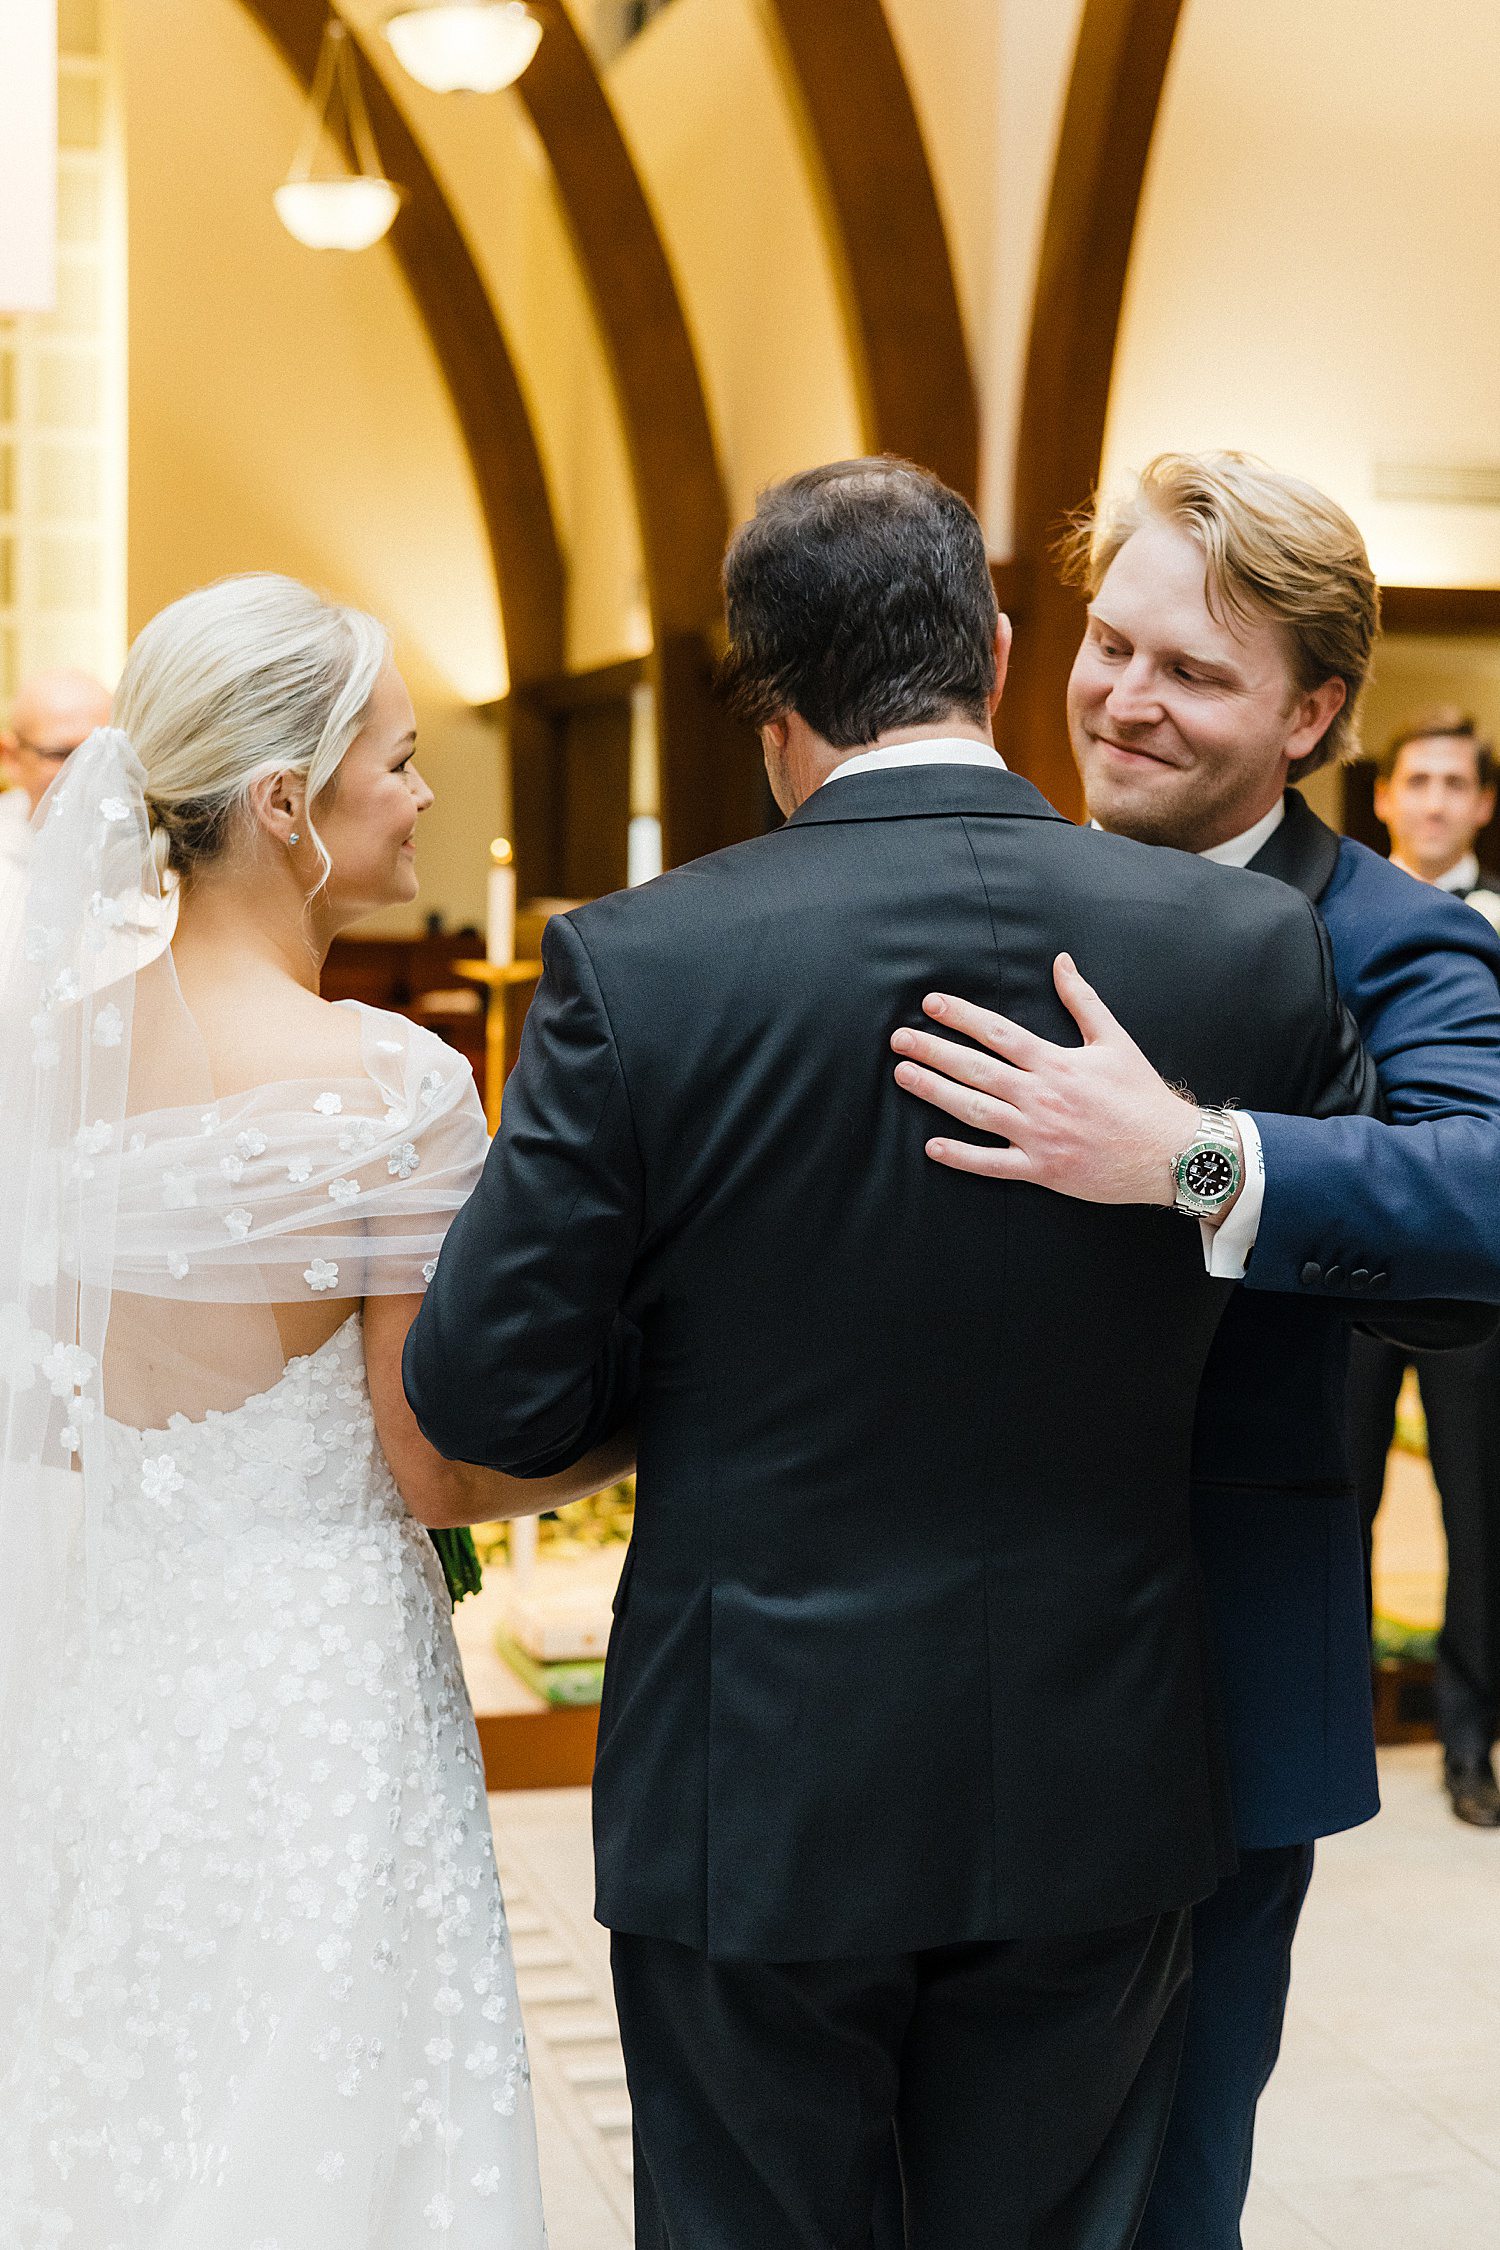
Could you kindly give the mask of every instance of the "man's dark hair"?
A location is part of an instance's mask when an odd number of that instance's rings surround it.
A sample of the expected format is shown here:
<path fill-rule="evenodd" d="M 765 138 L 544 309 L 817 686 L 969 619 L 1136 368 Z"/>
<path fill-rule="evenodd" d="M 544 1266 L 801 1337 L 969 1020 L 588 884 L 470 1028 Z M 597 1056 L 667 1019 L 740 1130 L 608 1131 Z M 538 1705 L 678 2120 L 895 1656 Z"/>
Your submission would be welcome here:
<path fill-rule="evenodd" d="M 998 614 L 981 527 L 968 504 L 930 473 L 894 457 L 870 457 L 819 467 L 774 484 L 760 495 L 754 515 L 731 540 L 724 569 L 729 646 L 720 679 L 740 714 L 755 726 L 795 713 L 836 749 L 855 749 L 891 729 L 925 724 L 953 713 L 986 725 L 995 679 L 994 638 Z"/>
<path fill-rule="evenodd" d="M 1401 729 L 1388 743 L 1376 761 L 1378 775 L 1385 781 L 1393 779 L 1402 750 L 1420 741 L 1450 739 L 1466 742 L 1474 753 L 1477 782 L 1483 788 L 1493 787 L 1500 776 L 1500 769 L 1493 746 L 1481 733 L 1476 719 L 1456 706 L 1440 706 L 1423 714 Z"/>

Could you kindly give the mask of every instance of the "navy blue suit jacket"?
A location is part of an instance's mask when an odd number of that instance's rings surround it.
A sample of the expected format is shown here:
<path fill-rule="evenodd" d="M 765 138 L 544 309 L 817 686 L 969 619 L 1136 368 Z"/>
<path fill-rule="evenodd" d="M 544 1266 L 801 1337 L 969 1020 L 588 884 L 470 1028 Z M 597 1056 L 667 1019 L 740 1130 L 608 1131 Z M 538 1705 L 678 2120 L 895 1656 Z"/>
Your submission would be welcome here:
<path fill-rule="evenodd" d="M 1218 1333 L 1200 1394 L 1194 1453 L 1194 1526 L 1216 1646 L 1238 1840 L 1242 1850 L 1303 1842 L 1362 1822 L 1377 1811 L 1362 1535 L 1344 1447 L 1348 1338 L 1355 1318 L 1399 1317 L 1390 1301 L 1438 1296 L 1500 1302 L 1500 941 L 1480 914 L 1327 828 L 1293 790 L 1283 824 L 1251 864 L 1298 887 L 1318 904 L 1329 932 L 1341 994 L 1377 1067 L 1387 1119 L 1256 1117 L 1266 1154 L 1266 1195 L 1254 1252 Z"/>

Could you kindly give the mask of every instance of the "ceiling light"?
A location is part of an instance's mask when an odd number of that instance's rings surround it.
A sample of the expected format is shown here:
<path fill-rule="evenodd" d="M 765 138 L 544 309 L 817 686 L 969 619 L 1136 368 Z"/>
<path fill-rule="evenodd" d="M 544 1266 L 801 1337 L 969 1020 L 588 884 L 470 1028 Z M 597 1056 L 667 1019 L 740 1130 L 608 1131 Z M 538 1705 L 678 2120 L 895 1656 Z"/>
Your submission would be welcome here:
<path fill-rule="evenodd" d="M 274 205 L 284 227 L 296 240 L 309 248 L 355 250 L 371 247 L 389 231 L 400 205 L 400 194 L 391 182 L 382 178 L 350 175 L 342 178 L 286 182 L 274 192 Z"/>
<path fill-rule="evenodd" d="M 304 123 L 303 136 L 286 181 L 272 197 L 279 218 L 293 238 L 310 248 L 354 251 L 371 247 L 389 231 L 401 204 L 401 190 L 383 174 L 355 60 L 344 24 L 334 15 L 327 24 Z M 317 179 L 312 175 L 325 127 L 335 135 L 333 108 L 341 100 L 349 141 L 360 169 Z"/>
<path fill-rule="evenodd" d="M 521 0 L 434 0 L 434 4 L 408 7 L 388 20 L 385 32 L 402 66 L 423 86 L 435 92 L 466 91 L 491 94 L 515 82 L 531 62 L 542 37 L 542 25 Z"/>

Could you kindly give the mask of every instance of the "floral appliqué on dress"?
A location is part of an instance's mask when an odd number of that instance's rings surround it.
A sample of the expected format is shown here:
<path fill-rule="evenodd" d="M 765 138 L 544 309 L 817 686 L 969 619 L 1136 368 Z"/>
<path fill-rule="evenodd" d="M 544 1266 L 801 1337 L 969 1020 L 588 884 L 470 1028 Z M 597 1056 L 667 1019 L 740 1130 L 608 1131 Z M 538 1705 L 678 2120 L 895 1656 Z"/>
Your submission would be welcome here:
<path fill-rule="evenodd" d="M 80 1621 L 60 1648 L 36 1754 L 59 1781 L 55 1829 L 37 1834 L 31 1875 L 72 1899 L 47 1976 L 48 2003 L 0 2117 L 0 2250 L 141 2250 L 169 2242 L 242 2250 L 544 2250 L 527 2067 L 476 1738 L 435 1551 L 401 1502 L 375 1438 L 358 1317 L 240 1409 L 143 1433 L 102 1422 L 112 1500 L 92 1644 Z M 10 1959 L 0 1919 L 0 1992 L 24 1990 L 32 1964 Z M 42 1379 L 71 1390 L 80 1370 L 60 1353 Z"/>

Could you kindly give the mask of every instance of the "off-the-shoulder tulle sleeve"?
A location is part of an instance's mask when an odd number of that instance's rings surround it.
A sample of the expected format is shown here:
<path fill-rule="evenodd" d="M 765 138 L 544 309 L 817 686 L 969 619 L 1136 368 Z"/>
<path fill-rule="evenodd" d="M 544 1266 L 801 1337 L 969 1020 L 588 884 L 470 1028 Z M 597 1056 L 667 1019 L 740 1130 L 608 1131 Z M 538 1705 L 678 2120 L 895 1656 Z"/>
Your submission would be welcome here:
<path fill-rule="evenodd" d="M 484 1116 L 468 1062 L 432 1034 L 395 1015 L 360 1007 L 363 1070 L 359 1076 L 282 1082 L 199 1107 L 131 1116 L 117 1130 L 83 1128 L 74 1157 L 82 1182 L 85 1214 L 91 1193 L 115 1216 L 115 1289 L 134 1295 L 220 1304 L 419 1293 L 429 1281 L 448 1225 L 476 1182 L 488 1146 Z"/>

